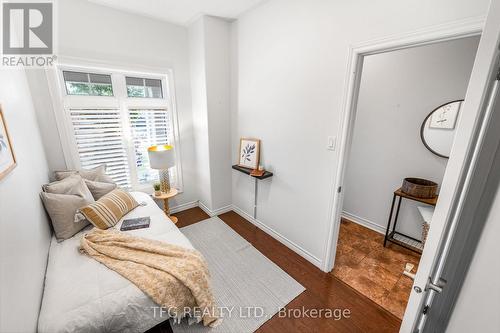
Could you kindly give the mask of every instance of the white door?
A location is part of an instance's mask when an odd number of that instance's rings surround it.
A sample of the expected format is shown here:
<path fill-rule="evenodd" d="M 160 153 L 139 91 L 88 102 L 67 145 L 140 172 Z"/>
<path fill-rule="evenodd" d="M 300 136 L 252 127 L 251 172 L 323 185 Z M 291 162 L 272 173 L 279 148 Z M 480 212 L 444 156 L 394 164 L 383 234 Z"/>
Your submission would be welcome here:
<path fill-rule="evenodd" d="M 491 138 L 487 134 L 496 130 L 488 127 L 492 112 L 491 102 L 494 91 L 498 89 L 497 76 L 500 39 L 500 1 L 492 1 L 487 19 L 483 31 L 467 92 L 463 109 L 454 144 L 446 170 L 425 248 L 423 253 L 405 314 L 403 320 L 400 332 L 423 332 L 431 320 L 436 320 L 437 316 L 428 316 L 433 310 L 432 303 L 440 294 L 440 280 L 443 268 L 450 257 L 450 249 L 456 227 L 460 221 L 464 207 L 476 193 L 471 190 L 474 183 L 474 169 L 484 154 L 485 138 Z"/>

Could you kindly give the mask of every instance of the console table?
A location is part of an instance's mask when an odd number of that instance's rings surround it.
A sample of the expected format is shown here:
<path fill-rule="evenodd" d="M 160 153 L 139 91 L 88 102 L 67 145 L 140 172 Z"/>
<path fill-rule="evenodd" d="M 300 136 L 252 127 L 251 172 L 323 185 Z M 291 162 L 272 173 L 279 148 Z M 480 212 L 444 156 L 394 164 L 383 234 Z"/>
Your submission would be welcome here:
<path fill-rule="evenodd" d="M 433 206 L 435 206 L 437 202 L 438 196 L 428 199 L 420 198 L 411 196 L 405 193 L 399 187 L 394 193 L 389 217 L 386 230 L 384 241 L 384 247 L 386 246 L 387 242 L 391 242 L 408 249 L 418 253 L 422 253 L 423 248 L 423 244 L 421 241 L 397 231 L 396 232 L 396 227 L 401 204 L 402 198 L 422 203 Z M 392 223 L 394 210 L 394 207 L 396 203 L 396 198 L 398 201 L 393 224 Z M 390 231 L 391 227 L 391 223 L 392 225 L 392 231 Z"/>
<path fill-rule="evenodd" d="M 262 176 L 253 176 L 251 175 L 252 169 L 239 166 L 240 165 L 232 165 L 232 169 L 233 169 L 248 175 L 254 178 L 254 201 L 253 218 L 257 220 L 257 213 L 258 191 L 258 180 L 263 180 L 269 178 L 273 176 L 273 173 L 266 170 Z"/>

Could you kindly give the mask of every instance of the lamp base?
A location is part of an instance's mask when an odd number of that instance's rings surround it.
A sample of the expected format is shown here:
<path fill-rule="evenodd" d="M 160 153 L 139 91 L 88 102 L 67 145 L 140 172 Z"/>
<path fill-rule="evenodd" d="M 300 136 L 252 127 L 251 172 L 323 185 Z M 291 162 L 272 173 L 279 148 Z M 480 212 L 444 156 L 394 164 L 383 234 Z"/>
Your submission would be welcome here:
<path fill-rule="evenodd" d="M 159 171 L 160 183 L 160 190 L 165 193 L 168 193 L 170 190 L 171 189 L 170 184 L 169 173 L 168 169 L 164 169 L 166 170 L 161 170 Z"/>

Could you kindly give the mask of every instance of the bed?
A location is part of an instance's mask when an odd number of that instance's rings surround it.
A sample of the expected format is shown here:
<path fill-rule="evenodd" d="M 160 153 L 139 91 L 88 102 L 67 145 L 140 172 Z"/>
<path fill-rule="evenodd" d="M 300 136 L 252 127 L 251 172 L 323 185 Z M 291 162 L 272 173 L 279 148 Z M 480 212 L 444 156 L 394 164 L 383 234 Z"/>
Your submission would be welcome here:
<path fill-rule="evenodd" d="M 44 290 L 37 331 L 41 333 L 76 332 L 143 332 L 168 319 L 169 317 L 154 315 L 156 304 L 138 288 L 126 279 L 93 259 L 79 253 L 78 249 L 81 236 L 91 228 L 89 226 L 73 237 L 60 243 L 53 236 L 50 247 Z M 147 194 L 139 192 L 131 192 L 135 199 L 147 205 L 138 207 L 125 216 L 115 227 L 119 229 L 123 220 L 138 217 L 151 216 L 150 228 L 129 231 L 127 233 L 141 237 L 159 240 L 192 249 L 193 247 L 189 241 Z"/>

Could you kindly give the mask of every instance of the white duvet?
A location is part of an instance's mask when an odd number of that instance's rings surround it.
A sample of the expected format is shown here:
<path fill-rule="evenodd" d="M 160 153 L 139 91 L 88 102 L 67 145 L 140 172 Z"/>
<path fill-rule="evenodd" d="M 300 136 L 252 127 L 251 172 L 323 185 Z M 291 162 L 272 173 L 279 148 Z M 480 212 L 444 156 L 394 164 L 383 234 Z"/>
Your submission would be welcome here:
<path fill-rule="evenodd" d="M 71 238 L 60 243 L 53 237 L 51 242 L 42 303 L 38 324 L 38 331 L 42 333 L 75 332 L 143 332 L 168 319 L 167 317 L 154 316 L 155 312 L 153 307 L 157 306 L 152 300 L 139 289 L 125 278 L 89 257 L 79 253 L 78 249 L 81 237 L 90 228 L 86 228 Z M 124 217 L 124 219 L 147 216 L 151 217 L 150 227 L 126 232 L 137 236 L 164 241 L 173 244 L 189 248 L 193 248 L 190 242 L 168 218 L 147 194 L 139 192 L 131 192 L 138 202 L 144 202 L 148 205 L 138 207 Z M 119 229 L 122 221 L 115 226 Z"/>

